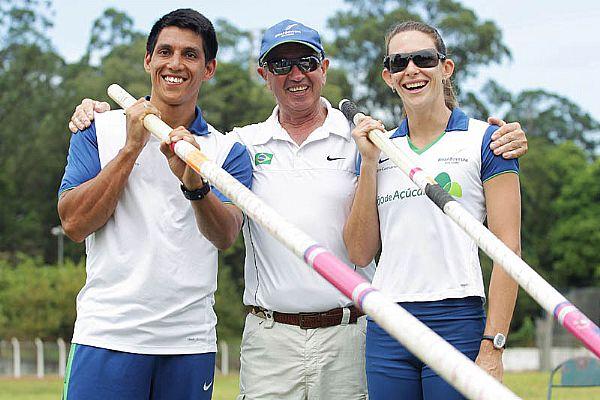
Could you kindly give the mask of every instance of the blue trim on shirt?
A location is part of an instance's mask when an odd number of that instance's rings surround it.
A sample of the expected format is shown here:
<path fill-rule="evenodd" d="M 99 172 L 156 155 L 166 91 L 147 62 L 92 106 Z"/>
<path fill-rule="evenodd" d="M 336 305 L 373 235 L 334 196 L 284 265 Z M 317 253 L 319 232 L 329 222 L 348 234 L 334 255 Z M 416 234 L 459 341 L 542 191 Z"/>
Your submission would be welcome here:
<path fill-rule="evenodd" d="M 252 165 L 250 156 L 245 146 L 237 142 L 232 147 L 223 164 L 222 168 L 248 188 L 251 189 L 252 181 Z M 223 202 L 230 202 L 232 201 L 222 194 L 218 189 L 211 187 L 215 195 Z"/>
<path fill-rule="evenodd" d="M 448 122 L 445 130 L 446 132 L 455 131 L 467 131 L 469 127 L 469 118 L 462 110 L 458 108 L 453 108 L 450 118 Z"/>
<path fill-rule="evenodd" d="M 467 131 L 469 126 L 469 118 L 462 110 L 458 108 L 454 108 L 452 111 L 445 130 L 446 132 L 457 131 Z M 407 136 L 409 132 L 408 120 L 406 117 L 390 137 L 391 139 L 399 137 Z"/>
<path fill-rule="evenodd" d="M 362 160 L 362 156 L 359 152 L 357 159 L 356 158 L 355 169 L 356 176 L 360 176 L 360 171 Z"/>
<path fill-rule="evenodd" d="M 94 122 L 85 130 L 71 136 L 65 171 L 58 192 L 59 197 L 65 190 L 74 188 L 98 175 L 101 169 L 98 148 L 95 124 Z"/>
<path fill-rule="evenodd" d="M 390 139 L 407 136 L 408 132 L 409 132 L 408 123 L 408 119 L 406 118 L 404 119 L 403 119 L 398 127 L 390 137 Z"/>
<path fill-rule="evenodd" d="M 204 119 L 202 115 L 202 110 L 197 105 L 195 108 L 195 118 L 187 129 L 193 134 L 200 136 L 205 136 L 209 134 L 208 125 Z"/>
<path fill-rule="evenodd" d="M 488 179 L 496 175 L 506 172 L 512 172 L 519 173 L 519 164 L 518 159 L 505 159 L 500 155 L 495 155 L 490 148 L 491 138 L 492 135 L 499 127 L 495 125 L 490 125 L 487 129 L 483 137 L 481 148 L 481 170 L 480 174 L 482 183 Z"/>

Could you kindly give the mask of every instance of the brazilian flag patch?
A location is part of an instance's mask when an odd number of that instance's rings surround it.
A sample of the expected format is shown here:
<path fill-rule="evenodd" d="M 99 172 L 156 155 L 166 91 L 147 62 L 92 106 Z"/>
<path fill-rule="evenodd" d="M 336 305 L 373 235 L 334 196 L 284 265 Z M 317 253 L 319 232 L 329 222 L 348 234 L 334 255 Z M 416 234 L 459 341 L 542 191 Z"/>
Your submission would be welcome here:
<path fill-rule="evenodd" d="M 271 162 L 273 158 L 273 154 L 269 153 L 256 153 L 254 158 L 255 164 L 256 165 L 267 164 L 271 164 Z"/>

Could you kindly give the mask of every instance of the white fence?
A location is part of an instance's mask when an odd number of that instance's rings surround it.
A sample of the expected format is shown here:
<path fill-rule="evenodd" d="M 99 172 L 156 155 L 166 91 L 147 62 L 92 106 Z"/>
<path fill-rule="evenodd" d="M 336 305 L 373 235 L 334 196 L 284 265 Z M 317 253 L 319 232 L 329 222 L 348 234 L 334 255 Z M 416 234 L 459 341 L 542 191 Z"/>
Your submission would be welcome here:
<path fill-rule="evenodd" d="M 592 352 L 582 347 L 575 348 L 565 347 L 552 347 L 549 358 L 550 364 L 547 369 L 544 365 L 545 364 L 543 351 L 537 348 L 510 348 L 506 349 L 503 355 L 503 362 L 505 371 L 515 372 L 522 371 L 535 371 L 555 368 L 556 366 L 570 358 L 584 356 L 591 357 L 595 357 Z"/>
<path fill-rule="evenodd" d="M 38 340 L 31 341 L 21 341 L 13 338 L 9 341 L 0 341 L 0 376 L 8 376 L 18 378 L 22 376 L 35 376 L 42 378 L 47 375 L 64 377 L 67 357 L 68 343 L 61 339 L 54 342 Z M 504 353 L 503 358 L 505 371 L 534 371 L 544 369 L 544 356 L 539 348 L 508 348 Z M 220 340 L 218 348 L 218 354 L 216 362 L 217 372 L 226 375 L 239 370 L 239 345 L 235 343 L 230 344 Z M 553 347 L 549 358 L 551 368 L 570 358 L 580 356 L 592 356 L 591 352 L 584 348 Z"/>
<path fill-rule="evenodd" d="M 18 378 L 25 376 L 36 376 L 41 379 L 48 375 L 64 377 L 66 368 L 68 345 L 64 340 L 60 338 L 56 341 L 47 341 L 45 342 L 38 338 L 33 341 L 21 341 L 13 337 L 10 341 L 0 340 L 0 376 L 7 376 Z M 238 368 L 238 363 L 234 360 L 230 363 L 232 356 L 239 359 L 239 348 L 235 347 L 234 354 L 231 354 L 228 343 L 220 341 L 217 362 L 217 371 L 223 374 L 229 374 L 231 365 L 236 371 Z"/>
<path fill-rule="evenodd" d="M 67 358 L 67 344 L 62 338 L 52 342 L 44 342 L 38 338 L 33 341 L 20 341 L 16 338 L 13 338 L 9 341 L 0 341 L 0 376 L 11 376 L 17 378 L 24 376 L 36 376 L 41 379 L 46 375 L 57 375 L 63 377 L 65 373 L 66 362 Z"/>

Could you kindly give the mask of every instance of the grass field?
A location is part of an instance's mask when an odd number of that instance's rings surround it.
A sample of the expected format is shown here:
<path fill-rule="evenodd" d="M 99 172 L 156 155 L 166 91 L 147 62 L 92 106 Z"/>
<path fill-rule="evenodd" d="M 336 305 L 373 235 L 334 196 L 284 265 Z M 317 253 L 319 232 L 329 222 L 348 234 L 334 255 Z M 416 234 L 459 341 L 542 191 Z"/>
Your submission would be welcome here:
<path fill-rule="evenodd" d="M 59 378 L 51 378 L 40 380 L 33 378 L 25 378 L 17 380 L 0 378 L 0 400 L 55 400 L 60 399 L 62 384 Z M 505 374 L 505 384 L 525 400 L 545 400 L 549 374 L 541 372 L 528 372 L 526 373 L 515 373 Z M 238 375 L 230 375 L 226 376 L 218 375 L 215 380 L 213 400 L 234 400 L 238 392 Z M 600 400 L 600 388 L 574 388 L 568 389 L 558 388 L 553 390 L 553 399 L 560 400 Z"/>

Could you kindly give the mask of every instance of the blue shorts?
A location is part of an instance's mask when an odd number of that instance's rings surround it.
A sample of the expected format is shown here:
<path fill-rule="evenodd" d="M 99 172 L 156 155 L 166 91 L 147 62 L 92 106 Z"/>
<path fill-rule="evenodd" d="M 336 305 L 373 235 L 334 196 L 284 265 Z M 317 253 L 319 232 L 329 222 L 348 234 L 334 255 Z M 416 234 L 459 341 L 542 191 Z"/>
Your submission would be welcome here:
<path fill-rule="evenodd" d="M 147 355 L 128 353 L 83 345 L 73 344 L 70 351 L 63 391 L 63 400 L 189 400 L 210 400 L 212 395 L 215 360 L 215 353 L 180 355 Z"/>
<path fill-rule="evenodd" d="M 396 399 L 411 400 L 461 400 L 465 398 L 426 365 L 388 334 L 372 320 L 368 319 L 366 342 L 366 371 L 369 396 L 369 400 L 392 400 Z M 472 360 L 476 360 L 485 326 L 485 315 L 482 298 L 476 297 L 468 297 L 461 299 L 447 299 L 438 301 L 426 302 L 398 303 L 404 308 Z"/>

